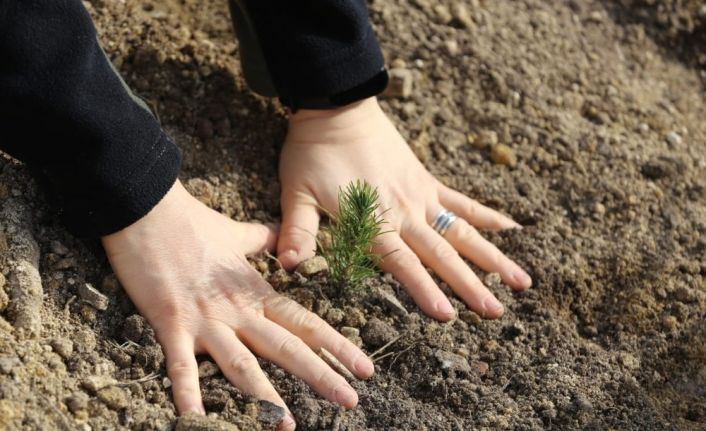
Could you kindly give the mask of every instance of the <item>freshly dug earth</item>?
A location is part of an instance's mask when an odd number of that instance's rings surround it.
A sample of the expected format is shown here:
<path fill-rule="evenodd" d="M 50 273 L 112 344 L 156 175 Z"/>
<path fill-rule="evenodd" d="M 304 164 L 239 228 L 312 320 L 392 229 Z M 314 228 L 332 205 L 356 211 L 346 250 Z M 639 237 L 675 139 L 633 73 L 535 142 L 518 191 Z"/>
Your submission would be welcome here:
<path fill-rule="evenodd" d="M 375 356 L 377 374 L 369 381 L 352 383 L 360 395 L 360 407 L 346 412 L 316 396 L 302 381 L 263 361 L 263 366 L 304 429 L 362 430 L 575 429 L 706 430 L 706 98 L 703 65 L 706 6 L 703 1 L 423 0 L 373 0 L 369 8 L 388 61 L 398 79 L 412 80 L 412 87 L 385 98 L 383 104 L 424 164 L 445 183 L 512 216 L 526 227 L 522 231 L 486 234 L 491 240 L 530 271 L 536 284 L 527 293 L 513 294 L 493 275 L 482 275 L 507 306 L 504 318 L 485 322 L 454 299 L 460 319 L 444 325 L 424 316 L 397 283 L 381 274 L 363 293 L 351 294 L 332 288 L 323 274 L 303 279 L 284 276 L 269 258 L 257 258 L 252 263 L 281 290 L 324 317 L 371 353 L 394 341 Z M 177 423 L 160 347 L 114 278 L 97 241 L 76 241 L 61 227 L 47 195 L 24 166 L 4 157 L 0 162 L 0 269 L 0 429 L 167 429 Z M 87 1 L 106 51 L 131 86 L 148 102 L 185 154 L 182 179 L 204 203 L 239 220 L 278 221 L 277 153 L 285 132 L 284 112 L 275 102 L 250 95 L 243 82 L 225 1 L 216 0 Z M 177 429 L 234 429 L 271 429 L 278 413 L 270 406 L 245 397 L 227 383 L 208 358 L 202 358 L 202 387 L 209 418 L 188 417 Z"/>

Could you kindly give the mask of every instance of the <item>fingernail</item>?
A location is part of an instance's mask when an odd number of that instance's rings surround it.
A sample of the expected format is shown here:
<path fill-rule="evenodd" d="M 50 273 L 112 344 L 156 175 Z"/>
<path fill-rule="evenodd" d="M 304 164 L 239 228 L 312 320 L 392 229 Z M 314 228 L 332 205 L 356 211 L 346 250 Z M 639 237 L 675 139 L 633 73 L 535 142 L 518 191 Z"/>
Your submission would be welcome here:
<path fill-rule="evenodd" d="M 436 308 L 437 312 L 449 318 L 453 318 L 455 315 L 455 311 L 452 305 L 445 299 L 440 299 L 436 304 Z"/>
<path fill-rule="evenodd" d="M 374 366 L 371 360 L 364 356 L 362 356 L 356 360 L 354 367 L 358 374 L 363 376 L 366 378 L 370 376 L 374 373 Z"/>
<path fill-rule="evenodd" d="M 296 250 L 292 249 L 288 249 L 280 254 L 279 257 L 280 259 L 285 258 L 296 258 L 298 254 Z"/>
<path fill-rule="evenodd" d="M 513 275 L 513 277 L 517 284 L 524 288 L 529 288 L 532 284 L 532 280 L 530 276 L 524 271 L 522 270 L 517 270 Z"/>
<path fill-rule="evenodd" d="M 493 296 L 489 296 L 483 301 L 483 305 L 485 310 L 485 315 L 493 317 L 498 316 L 503 312 L 504 308 L 502 304 Z"/>
<path fill-rule="evenodd" d="M 357 404 L 358 398 L 357 394 L 351 387 L 347 386 L 341 386 L 335 389 L 334 395 L 336 402 L 347 408 L 352 408 Z"/>

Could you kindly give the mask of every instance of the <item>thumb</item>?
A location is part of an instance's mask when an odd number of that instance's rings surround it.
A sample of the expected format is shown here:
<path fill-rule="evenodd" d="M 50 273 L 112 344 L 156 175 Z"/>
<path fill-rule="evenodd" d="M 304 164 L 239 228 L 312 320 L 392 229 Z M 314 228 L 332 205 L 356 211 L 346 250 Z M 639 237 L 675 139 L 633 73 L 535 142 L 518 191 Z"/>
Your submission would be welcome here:
<path fill-rule="evenodd" d="M 290 270 L 302 261 L 314 256 L 316 248 L 316 236 L 318 229 L 320 217 L 315 202 L 301 199 L 287 199 L 283 194 L 282 203 L 282 223 L 277 248 L 279 261 L 285 269 Z"/>

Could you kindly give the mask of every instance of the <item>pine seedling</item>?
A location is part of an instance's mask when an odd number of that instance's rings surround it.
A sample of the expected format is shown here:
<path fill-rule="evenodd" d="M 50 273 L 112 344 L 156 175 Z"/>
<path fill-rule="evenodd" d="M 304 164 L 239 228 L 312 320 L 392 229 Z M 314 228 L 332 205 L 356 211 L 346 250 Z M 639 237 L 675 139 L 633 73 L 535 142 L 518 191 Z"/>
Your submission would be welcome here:
<path fill-rule="evenodd" d="M 346 286 L 352 289 L 359 289 L 364 281 L 376 274 L 376 266 L 383 257 L 372 251 L 377 237 L 387 232 L 382 232 L 382 226 L 385 222 L 379 210 L 378 191 L 366 182 L 358 180 L 354 183 L 349 183 L 345 190 L 341 188 L 338 195 L 338 214 L 330 216 L 332 225 L 324 230 L 329 234 L 330 238 L 318 244 L 321 254 L 328 263 L 331 280 L 339 286 Z"/>

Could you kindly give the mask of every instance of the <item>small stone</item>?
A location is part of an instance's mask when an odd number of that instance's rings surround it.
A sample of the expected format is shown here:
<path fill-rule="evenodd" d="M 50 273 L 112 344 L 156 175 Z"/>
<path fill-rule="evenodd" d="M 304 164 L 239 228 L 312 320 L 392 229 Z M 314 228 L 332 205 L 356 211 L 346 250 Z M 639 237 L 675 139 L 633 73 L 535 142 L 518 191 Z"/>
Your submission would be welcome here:
<path fill-rule="evenodd" d="M 342 335 L 347 338 L 356 337 L 360 335 L 360 331 L 359 329 L 354 327 L 345 326 L 340 329 L 341 336 Z"/>
<path fill-rule="evenodd" d="M 673 131 L 673 132 L 668 133 L 666 136 L 666 140 L 669 144 L 673 146 L 677 146 L 681 144 L 683 140 L 682 139 L 682 138 L 678 133 Z"/>
<path fill-rule="evenodd" d="M 66 257 L 68 258 L 63 258 L 59 260 L 54 264 L 53 268 L 59 270 L 68 270 L 73 268 L 77 266 L 77 263 L 75 258 L 71 257 Z"/>
<path fill-rule="evenodd" d="M 267 400 L 258 400 L 257 404 L 258 406 L 257 420 L 269 429 L 273 429 L 281 422 L 285 415 L 285 409 Z"/>
<path fill-rule="evenodd" d="M 502 282 L 502 279 L 499 273 L 495 272 L 491 272 L 486 275 L 483 279 L 483 283 L 487 286 L 501 286 Z"/>
<path fill-rule="evenodd" d="M 638 131 L 642 134 L 647 134 L 650 130 L 650 128 L 648 124 L 643 122 L 638 125 Z"/>
<path fill-rule="evenodd" d="M 50 344 L 53 350 L 58 354 L 64 359 L 68 359 L 72 355 L 74 346 L 72 341 L 68 339 L 64 338 L 56 338 L 51 341 Z"/>
<path fill-rule="evenodd" d="M 110 377 L 99 375 L 95 375 L 93 376 L 89 376 L 81 382 L 81 386 L 93 394 L 95 394 L 102 389 L 110 386 L 115 383 L 115 380 Z"/>
<path fill-rule="evenodd" d="M 110 386 L 105 388 L 98 390 L 97 397 L 110 408 L 114 410 L 119 410 L 128 407 L 129 403 L 128 397 L 123 389 L 115 386 Z"/>
<path fill-rule="evenodd" d="M 361 336 L 365 343 L 374 348 L 381 347 L 394 339 L 399 335 L 397 330 L 387 323 L 377 318 L 371 318 L 362 329 Z"/>
<path fill-rule="evenodd" d="M 328 264 L 323 256 L 315 256 L 302 262 L 297 266 L 296 271 L 302 275 L 306 276 L 310 276 L 324 271 L 328 271 Z"/>
<path fill-rule="evenodd" d="M 164 377 L 162 380 L 162 387 L 166 389 L 170 388 L 172 385 L 172 383 L 169 377 Z"/>
<path fill-rule="evenodd" d="M 457 40 L 451 39 L 444 42 L 444 45 L 448 54 L 452 56 L 457 56 L 460 50 L 459 47 Z"/>
<path fill-rule="evenodd" d="M 675 298 L 679 301 L 685 303 L 690 303 L 696 301 L 696 295 L 693 290 L 688 287 L 684 286 L 679 286 L 674 293 Z"/>
<path fill-rule="evenodd" d="M 81 411 L 85 411 L 87 408 L 89 399 L 88 395 L 83 392 L 76 392 L 67 398 L 65 402 L 70 411 L 75 414 Z"/>
<path fill-rule="evenodd" d="M 388 71 L 389 77 L 388 85 L 382 96 L 407 99 L 412 95 L 413 87 L 413 75 L 410 70 L 403 68 L 393 68 Z"/>
<path fill-rule="evenodd" d="M 452 13 L 453 19 L 459 23 L 463 27 L 469 29 L 473 28 L 474 24 L 470 13 L 465 5 L 461 2 L 457 2 L 452 9 Z"/>
<path fill-rule="evenodd" d="M 675 330 L 678 326 L 678 320 L 675 316 L 667 315 L 669 316 L 664 316 L 662 319 L 662 325 L 666 330 L 671 331 Z"/>
<path fill-rule="evenodd" d="M 492 148 L 498 144 L 498 135 L 495 131 L 489 130 L 481 130 L 477 136 L 469 135 L 469 143 L 474 147 L 478 149 L 483 149 Z M 471 143 L 471 138 L 473 138 L 472 141 Z"/>
<path fill-rule="evenodd" d="M 84 284 L 80 285 L 78 291 L 79 295 L 83 301 L 100 311 L 104 311 L 108 308 L 109 300 L 107 296 L 106 296 L 96 289 L 89 283 Z"/>
<path fill-rule="evenodd" d="M 453 16 L 449 10 L 448 7 L 442 4 L 436 4 L 433 9 L 440 22 L 444 24 L 447 24 L 451 22 L 453 18 Z"/>
<path fill-rule="evenodd" d="M 439 362 L 441 369 L 446 370 L 465 372 L 471 373 L 471 368 L 467 360 L 462 356 L 449 352 L 441 350 L 437 350 L 434 355 Z"/>
<path fill-rule="evenodd" d="M 198 369 L 199 378 L 204 378 L 211 377 L 219 373 L 220 371 L 216 364 L 210 361 L 204 361 L 199 364 Z"/>
<path fill-rule="evenodd" d="M 5 374 L 10 374 L 15 367 L 20 364 L 20 360 L 16 357 L 12 356 L 4 356 L 0 358 L 0 373 Z"/>
<path fill-rule="evenodd" d="M 482 322 L 482 320 L 480 316 L 476 313 L 470 310 L 463 310 L 459 312 L 459 317 L 460 319 L 468 324 L 477 326 L 478 325 Z"/>
<path fill-rule="evenodd" d="M 515 154 L 513 150 L 508 146 L 504 144 L 497 144 L 492 148 L 491 153 L 491 159 L 497 164 L 504 165 L 510 167 L 515 167 L 517 163 L 517 159 Z"/>
<path fill-rule="evenodd" d="M 238 427 L 232 424 L 222 421 L 218 419 L 202 415 L 193 412 L 189 412 L 180 416 L 175 427 L 175 431 L 239 431 Z"/>
<path fill-rule="evenodd" d="M 378 289 L 377 294 L 382 302 L 392 313 L 402 317 L 407 316 L 408 312 L 404 306 L 400 302 L 393 294 L 384 289 Z"/>
<path fill-rule="evenodd" d="M 598 217 L 602 217 L 606 212 L 606 208 L 602 203 L 598 202 L 595 202 L 593 208 L 593 213 Z"/>

